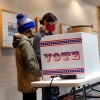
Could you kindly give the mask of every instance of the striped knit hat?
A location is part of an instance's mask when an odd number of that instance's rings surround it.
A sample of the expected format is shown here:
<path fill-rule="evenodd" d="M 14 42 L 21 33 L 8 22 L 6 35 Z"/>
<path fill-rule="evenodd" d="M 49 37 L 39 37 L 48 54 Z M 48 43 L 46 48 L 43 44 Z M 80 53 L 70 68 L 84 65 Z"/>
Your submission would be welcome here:
<path fill-rule="evenodd" d="M 18 13 L 16 17 L 17 19 L 18 32 L 21 33 L 28 30 L 33 27 L 34 28 L 35 27 L 35 23 L 29 18 L 24 15 L 25 14 L 19 13 L 19 15 Z"/>

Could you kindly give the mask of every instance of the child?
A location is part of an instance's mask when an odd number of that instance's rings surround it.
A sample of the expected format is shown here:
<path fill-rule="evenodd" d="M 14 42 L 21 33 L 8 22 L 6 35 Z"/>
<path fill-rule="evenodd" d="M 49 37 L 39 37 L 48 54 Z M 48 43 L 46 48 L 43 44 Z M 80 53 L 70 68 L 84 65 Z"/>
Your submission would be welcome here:
<path fill-rule="evenodd" d="M 18 22 L 17 20 L 18 32 L 20 33 L 18 33 L 13 36 L 13 42 L 12 44 L 15 49 L 16 62 L 17 72 L 18 88 L 19 91 L 22 92 L 23 96 L 23 100 L 27 100 L 28 97 L 28 100 L 36 100 L 36 92 L 37 88 L 31 86 L 31 82 L 40 80 L 40 78 L 42 75 L 42 74 L 40 70 L 37 58 L 33 49 L 32 46 L 30 39 L 31 38 L 34 36 L 34 31 L 35 25 L 33 21 L 25 16 L 24 14 L 20 13 L 17 16 L 17 18 Z"/>

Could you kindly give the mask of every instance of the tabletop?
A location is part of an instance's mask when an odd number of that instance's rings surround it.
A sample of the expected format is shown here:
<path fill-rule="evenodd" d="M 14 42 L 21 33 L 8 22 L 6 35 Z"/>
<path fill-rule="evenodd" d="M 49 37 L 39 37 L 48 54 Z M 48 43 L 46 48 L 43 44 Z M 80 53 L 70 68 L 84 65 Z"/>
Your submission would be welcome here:
<path fill-rule="evenodd" d="M 93 75 L 95 76 L 91 76 L 84 79 L 66 79 L 56 78 L 53 80 L 51 85 L 53 86 L 64 87 L 76 87 L 81 86 L 92 83 L 93 81 L 95 83 L 99 81 L 100 79 L 100 75 Z M 31 82 L 31 85 L 35 87 L 45 87 L 50 86 L 51 80 L 46 81 L 43 80 L 39 81 Z"/>

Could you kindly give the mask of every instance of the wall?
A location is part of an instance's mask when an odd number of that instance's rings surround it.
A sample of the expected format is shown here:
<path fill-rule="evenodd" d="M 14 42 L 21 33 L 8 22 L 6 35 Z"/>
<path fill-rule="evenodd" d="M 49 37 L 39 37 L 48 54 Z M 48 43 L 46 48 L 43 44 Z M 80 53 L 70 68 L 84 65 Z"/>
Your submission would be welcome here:
<path fill-rule="evenodd" d="M 32 3 L 25 6 L 24 5 L 22 2 L 24 1 L 22 0 L 21 1 L 20 6 L 24 8 L 20 8 L 22 9 L 24 13 L 29 14 L 27 15 L 34 19 L 36 18 L 34 17 L 39 17 L 41 18 L 45 13 L 50 12 L 54 13 L 57 16 L 58 20 L 58 24 L 56 33 L 59 33 L 59 23 L 64 23 L 70 25 L 89 25 L 93 24 L 95 32 L 96 30 L 97 32 L 99 28 L 98 27 L 98 13 L 97 8 L 91 5 L 87 4 L 87 2 L 82 2 L 85 0 L 63 0 L 63 2 L 60 0 L 50 0 L 47 2 L 46 0 L 40 1 L 42 0 L 37 0 L 35 3 L 34 0 L 29 1 Z M 26 0 L 27 1 L 23 0 L 27 3 L 29 2 Z"/>
<path fill-rule="evenodd" d="M 98 16 L 98 12 L 97 8 L 87 3 L 83 0 L 48 0 L 12 0 L 0 0 L 0 7 L 5 9 L 10 10 L 17 12 L 22 12 L 26 14 L 34 20 L 35 20 L 35 17 L 37 17 L 41 18 L 45 13 L 50 12 L 54 13 L 57 17 L 58 18 L 58 22 L 56 32 L 56 34 L 60 33 L 59 28 L 59 24 L 62 23 L 70 25 L 89 25 L 93 24 L 94 28 L 92 29 L 98 32 L 99 30 Z M 5 48 L 1 48 L 3 49 L 0 49 L 0 100 L 22 100 L 21 97 L 22 96 L 20 92 L 17 91 L 16 73 L 15 55 L 14 49 L 8 48 L 10 49 Z M 62 94 L 66 92 L 67 91 L 63 91 Z M 40 100 L 40 97 L 37 99 Z M 40 89 L 39 92 L 40 94 Z"/>

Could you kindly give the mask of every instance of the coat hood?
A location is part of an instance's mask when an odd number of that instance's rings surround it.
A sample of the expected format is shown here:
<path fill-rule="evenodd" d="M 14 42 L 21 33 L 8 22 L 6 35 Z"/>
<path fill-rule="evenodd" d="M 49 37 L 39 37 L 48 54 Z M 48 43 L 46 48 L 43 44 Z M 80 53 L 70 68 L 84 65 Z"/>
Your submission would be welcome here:
<path fill-rule="evenodd" d="M 13 38 L 12 46 L 15 48 L 17 48 L 20 42 L 21 42 L 25 40 L 31 42 L 29 38 L 26 36 L 22 34 L 21 34 L 18 33 L 14 35 Z"/>

